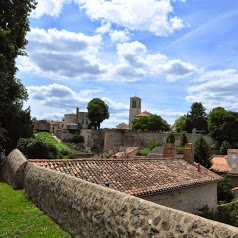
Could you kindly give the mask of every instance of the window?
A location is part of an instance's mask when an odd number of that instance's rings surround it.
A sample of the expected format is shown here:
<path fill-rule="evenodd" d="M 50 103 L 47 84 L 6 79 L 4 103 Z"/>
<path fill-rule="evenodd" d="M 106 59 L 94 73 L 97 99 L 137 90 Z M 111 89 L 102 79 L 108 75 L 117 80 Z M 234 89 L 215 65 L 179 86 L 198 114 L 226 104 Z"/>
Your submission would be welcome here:
<path fill-rule="evenodd" d="M 132 102 L 132 108 L 136 108 L 136 101 L 134 99 Z"/>

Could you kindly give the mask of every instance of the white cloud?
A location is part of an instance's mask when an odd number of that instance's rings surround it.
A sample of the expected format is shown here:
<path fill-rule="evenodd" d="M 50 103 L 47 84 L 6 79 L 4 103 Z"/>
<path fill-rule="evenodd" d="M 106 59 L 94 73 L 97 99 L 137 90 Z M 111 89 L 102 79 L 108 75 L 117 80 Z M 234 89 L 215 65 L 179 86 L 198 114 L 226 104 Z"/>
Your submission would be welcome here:
<path fill-rule="evenodd" d="M 185 99 L 190 102 L 194 102 L 198 101 L 203 103 L 208 110 L 210 110 L 215 107 L 220 106 L 230 110 L 238 110 L 237 92 L 238 84 L 238 74 L 237 70 L 231 69 L 220 71 L 213 71 L 207 72 L 200 76 L 199 78 L 194 80 L 196 84 L 188 88 L 189 95 Z"/>
<path fill-rule="evenodd" d="M 129 109 L 129 105 L 117 102 L 114 101 L 106 97 L 103 97 L 102 100 L 108 105 L 109 109 L 114 110 L 127 110 Z"/>
<path fill-rule="evenodd" d="M 114 0 L 110 1 L 102 0 L 81 0 L 77 1 L 81 4 L 81 9 L 85 10 L 87 14 L 91 19 L 102 20 L 106 22 L 114 23 L 118 25 L 126 28 L 129 30 L 146 30 L 154 33 L 159 36 L 165 36 L 171 33 L 178 29 L 185 27 L 184 23 L 180 18 L 176 16 L 172 16 L 173 12 L 173 8 L 169 0 L 146 0 L 148 1 L 140 0 Z"/>
<path fill-rule="evenodd" d="M 118 42 L 125 42 L 129 40 L 130 38 L 129 33 L 128 31 L 116 30 L 111 30 L 109 34 L 111 38 L 111 40 L 113 43 Z"/>
<path fill-rule="evenodd" d="M 162 66 L 162 70 L 167 74 L 167 80 L 171 81 L 175 81 L 175 80 L 180 78 L 181 77 L 190 76 L 188 75 L 194 74 L 197 70 L 198 72 L 198 68 L 190 63 L 184 62 L 178 59 L 174 60 L 170 60 Z"/>
<path fill-rule="evenodd" d="M 46 30 L 37 28 L 33 28 L 27 36 L 29 43 L 27 47 L 28 59 L 21 57 L 18 60 L 18 66 L 21 71 L 30 71 L 39 75 L 54 79 L 73 79 L 71 78 L 80 79 L 96 79 L 105 72 L 107 66 L 101 64 L 96 56 L 101 43 L 101 35 L 87 36 L 81 33 L 76 33 L 63 30 L 52 29 Z"/>
<path fill-rule="evenodd" d="M 166 56 L 161 54 L 150 54 L 147 50 L 146 46 L 141 43 L 137 41 L 133 41 L 135 42 L 119 44 L 117 48 L 117 52 L 119 59 L 119 63 L 114 67 L 113 72 L 114 77 L 118 77 L 125 80 L 130 81 L 134 81 L 139 80 L 145 78 L 149 76 L 154 76 L 158 75 L 163 76 L 168 81 L 174 81 L 191 75 L 200 71 L 197 67 L 188 62 L 184 62 L 178 59 L 170 59 Z"/>
<path fill-rule="evenodd" d="M 74 91 L 68 87 L 63 85 L 57 84 L 50 84 L 52 85 L 42 86 L 31 86 L 27 87 L 30 99 L 36 101 L 41 105 L 53 108 L 56 108 L 73 109 L 80 105 L 79 104 L 84 106 L 92 99 L 91 94 L 96 91 L 95 90 L 91 90 L 91 92 L 87 95 L 90 95 L 90 97 L 86 97 L 86 95 L 81 94 Z M 98 92 L 97 89 L 96 92 Z"/>
<path fill-rule="evenodd" d="M 39 18 L 43 15 L 48 15 L 53 17 L 57 17 L 61 12 L 64 4 L 71 2 L 71 0 L 39 0 L 41 1 L 37 1 L 37 5 L 36 9 L 32 12 L 31 17 L 35 18 Z"/>
<path fill-rule="evenodd" d="M 96 29 L 96 32 L 102 34 L 104 34 L 110 32 L 111 28 L 111 24 L 107 22 L 108 23 L 102 22 L 102 25 Z"/>

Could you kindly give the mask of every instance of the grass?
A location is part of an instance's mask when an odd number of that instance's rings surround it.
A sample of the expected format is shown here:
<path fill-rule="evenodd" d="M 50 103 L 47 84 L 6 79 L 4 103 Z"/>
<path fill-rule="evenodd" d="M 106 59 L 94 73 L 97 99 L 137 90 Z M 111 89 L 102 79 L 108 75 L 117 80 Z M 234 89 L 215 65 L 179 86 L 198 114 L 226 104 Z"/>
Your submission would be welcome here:
<path fill-rule="evenodd" d="M 31 201 L 27 200 L 24 194 L 24 190 L 15 191 L 8 185 L 6 183 L 0 182 L 0 238 L 5 238 L 9 237 L 14 238 L 30 238 L 34 237 L 41 238 L 68 238 L 72 236 L 65 232 L 47 216 L 34 205 Z"/>

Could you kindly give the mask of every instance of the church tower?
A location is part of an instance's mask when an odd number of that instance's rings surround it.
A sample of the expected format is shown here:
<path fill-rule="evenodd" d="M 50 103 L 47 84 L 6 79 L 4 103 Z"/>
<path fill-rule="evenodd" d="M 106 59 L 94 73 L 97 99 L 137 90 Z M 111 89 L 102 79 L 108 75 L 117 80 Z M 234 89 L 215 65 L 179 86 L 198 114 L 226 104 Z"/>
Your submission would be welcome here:
<path fill-rule="evenodd" d="M 135 96 L 130 98 L 130 104 L 129 119 L 129 129 L 132 129 L 132 125 L 134 125 L 132 123 L 133 121 L 140 112 L 141 114 L 141 99 L 139 97 Z"/>

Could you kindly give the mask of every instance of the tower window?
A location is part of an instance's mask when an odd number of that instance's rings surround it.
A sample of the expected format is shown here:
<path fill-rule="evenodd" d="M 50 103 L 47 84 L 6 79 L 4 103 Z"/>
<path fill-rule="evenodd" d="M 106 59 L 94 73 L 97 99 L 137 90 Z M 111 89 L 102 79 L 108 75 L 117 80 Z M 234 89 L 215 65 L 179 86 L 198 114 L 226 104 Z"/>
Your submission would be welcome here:
<path fill-rule="evenodd" d="M 136 101 L 134 101 L 136 100 L 132 101 L 132 108 L 136 108 Z"/>

